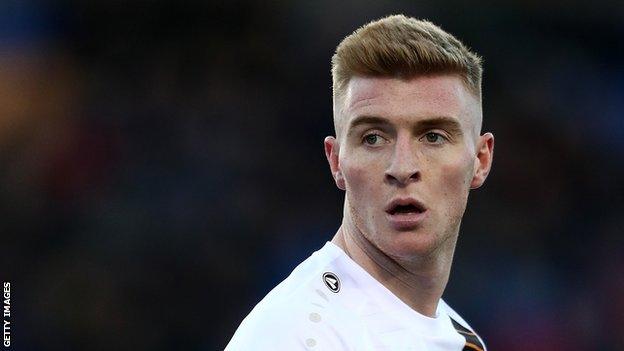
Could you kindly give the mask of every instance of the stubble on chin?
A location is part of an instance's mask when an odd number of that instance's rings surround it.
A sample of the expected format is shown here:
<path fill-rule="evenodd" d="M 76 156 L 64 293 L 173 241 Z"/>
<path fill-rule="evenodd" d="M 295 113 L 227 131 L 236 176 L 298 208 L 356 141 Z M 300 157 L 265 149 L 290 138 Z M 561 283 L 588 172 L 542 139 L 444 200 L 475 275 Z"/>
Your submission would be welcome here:
<path fill-rule="evenodd" d="M 441 230 L 441 235 L 434 235 L 434 242 L 430 244 L 428 249 L 408 255 L 402 255 L 394 254 L 384 247 L 382 241 L 384 233 L 374 233 L 370 231 L 375 230 L 375 219 L 374 215 L 367 219 L 363 218 L 346 196 L 345 200 L 347 204 L 347 209 L 350 222 L 345 234 L 364 252 L 372 259 L 376 261 L 379 260 L 379 256 L 383 256 L 385 260 L 391 260 L 402 265 L 421 264 L 431 261 L 438 260 L 443 256 L 448 256 L 452 257 L 457 239 L 463 213 L 462 207 L 464 210 L 466 205 L 455 204 L 459 206 L 444 214 L 446 221 L 446 225 L 441 228 L 429 228 L 429 230 Z M 442 220 L 439 217 L 437 221 Z"/>
<path fill-rule="evenodd" d="M 384 253 L 376 239 L 377 239 L 369 229 L 374 227 L 375 216 L 372 214 L 367 223 L 366 219 L 362 217 L 349 200 L 347 195 L 345 199 L 347 206 L 347 211 L 344 215 L 348 217 L 347 233 L 346 233 L 357 246 L 369 256 L 374 255 L 373 251 L 377 251 L 380 253 Z"/>

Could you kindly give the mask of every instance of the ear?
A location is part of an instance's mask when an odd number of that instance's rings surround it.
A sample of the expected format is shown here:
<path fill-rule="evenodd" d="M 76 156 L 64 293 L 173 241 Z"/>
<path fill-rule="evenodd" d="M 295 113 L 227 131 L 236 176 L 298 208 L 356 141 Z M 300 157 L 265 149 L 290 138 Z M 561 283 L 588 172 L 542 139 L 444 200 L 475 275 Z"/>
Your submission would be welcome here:
<path fill-rule="evenodd" d="M 346 190 L 344 178 L 340 169 L 339 160 L 339 145 L 335 137 L 331 136 L 327 136 L 324 140 L 324 148 L 326 157 L 329 164 L 332 175 L 338 188 L 342 190 Z"/>
<path fill-rule="evenodd" d="M 473 177 L 470 185 L 471 189 L 476 189 L 483 185 L 490 171 L 493 159 L 494 141 L 494 137 L 492 133 L 486 133 L 479 137 L 479 141 L 477 147 L 477 154 L 475 160 Z"/>

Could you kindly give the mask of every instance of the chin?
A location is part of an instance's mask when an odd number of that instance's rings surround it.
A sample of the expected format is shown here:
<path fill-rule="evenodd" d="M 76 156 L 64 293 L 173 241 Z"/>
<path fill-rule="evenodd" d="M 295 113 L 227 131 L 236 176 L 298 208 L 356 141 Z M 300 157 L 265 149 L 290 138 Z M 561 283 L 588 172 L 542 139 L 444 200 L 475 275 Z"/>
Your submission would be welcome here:
<path fill-rule="evenodd" d="M 417 229 L 416 231 L 400 232 L 394 236 L 393 240 L 386 242 L 382 250 L 388 255 L 394 258 L 405 260 L 409 260 L 414 258 L 427 256 L 436 250 L 440 243 L 437 237 L 430 233 L 424 233 Z"/>

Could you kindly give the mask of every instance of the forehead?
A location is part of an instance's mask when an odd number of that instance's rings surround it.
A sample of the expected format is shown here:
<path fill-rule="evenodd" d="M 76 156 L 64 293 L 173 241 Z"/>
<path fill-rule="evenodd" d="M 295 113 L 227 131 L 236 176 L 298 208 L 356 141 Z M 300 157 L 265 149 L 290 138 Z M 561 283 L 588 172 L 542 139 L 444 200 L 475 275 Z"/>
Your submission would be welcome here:
<path fill-rule="evenodd" d="M 454 75 L 433 75 L 415 77 L 407 80 L 389 77 L 353 77 L 348 84 L 345 96 L 344 105 L 343 127 L 348 128 L 351 119 L 360 116 L 376 116 L 398 121 L 412 122 L 422 119 L 436 117 L 450 117 L 458 120 L 462 128 L 470 128 L 474 126 L 479 104 L 474 96 L 468 92 L 460 78 Z"/>

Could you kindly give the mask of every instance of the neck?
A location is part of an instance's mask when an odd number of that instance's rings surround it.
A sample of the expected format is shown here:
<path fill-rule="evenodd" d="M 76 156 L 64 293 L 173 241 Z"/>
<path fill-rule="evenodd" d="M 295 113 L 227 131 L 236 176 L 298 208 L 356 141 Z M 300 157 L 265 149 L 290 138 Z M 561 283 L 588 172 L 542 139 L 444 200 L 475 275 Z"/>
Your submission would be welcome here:
<path fill-rule="evenodd" d="M 431 317 L 435 317 L 438 303 L 448 281 L 457 235 L 452 236 L 452 242 L 445 242 L 432 253 L 411 259 L 407 261 L 400 261 L 387 255 L 367 239 L 346 215 L 341 226 L 332 240 L 332 242 L 341 248 L 352 259 L 396 296 L 418 313 Z"/>

